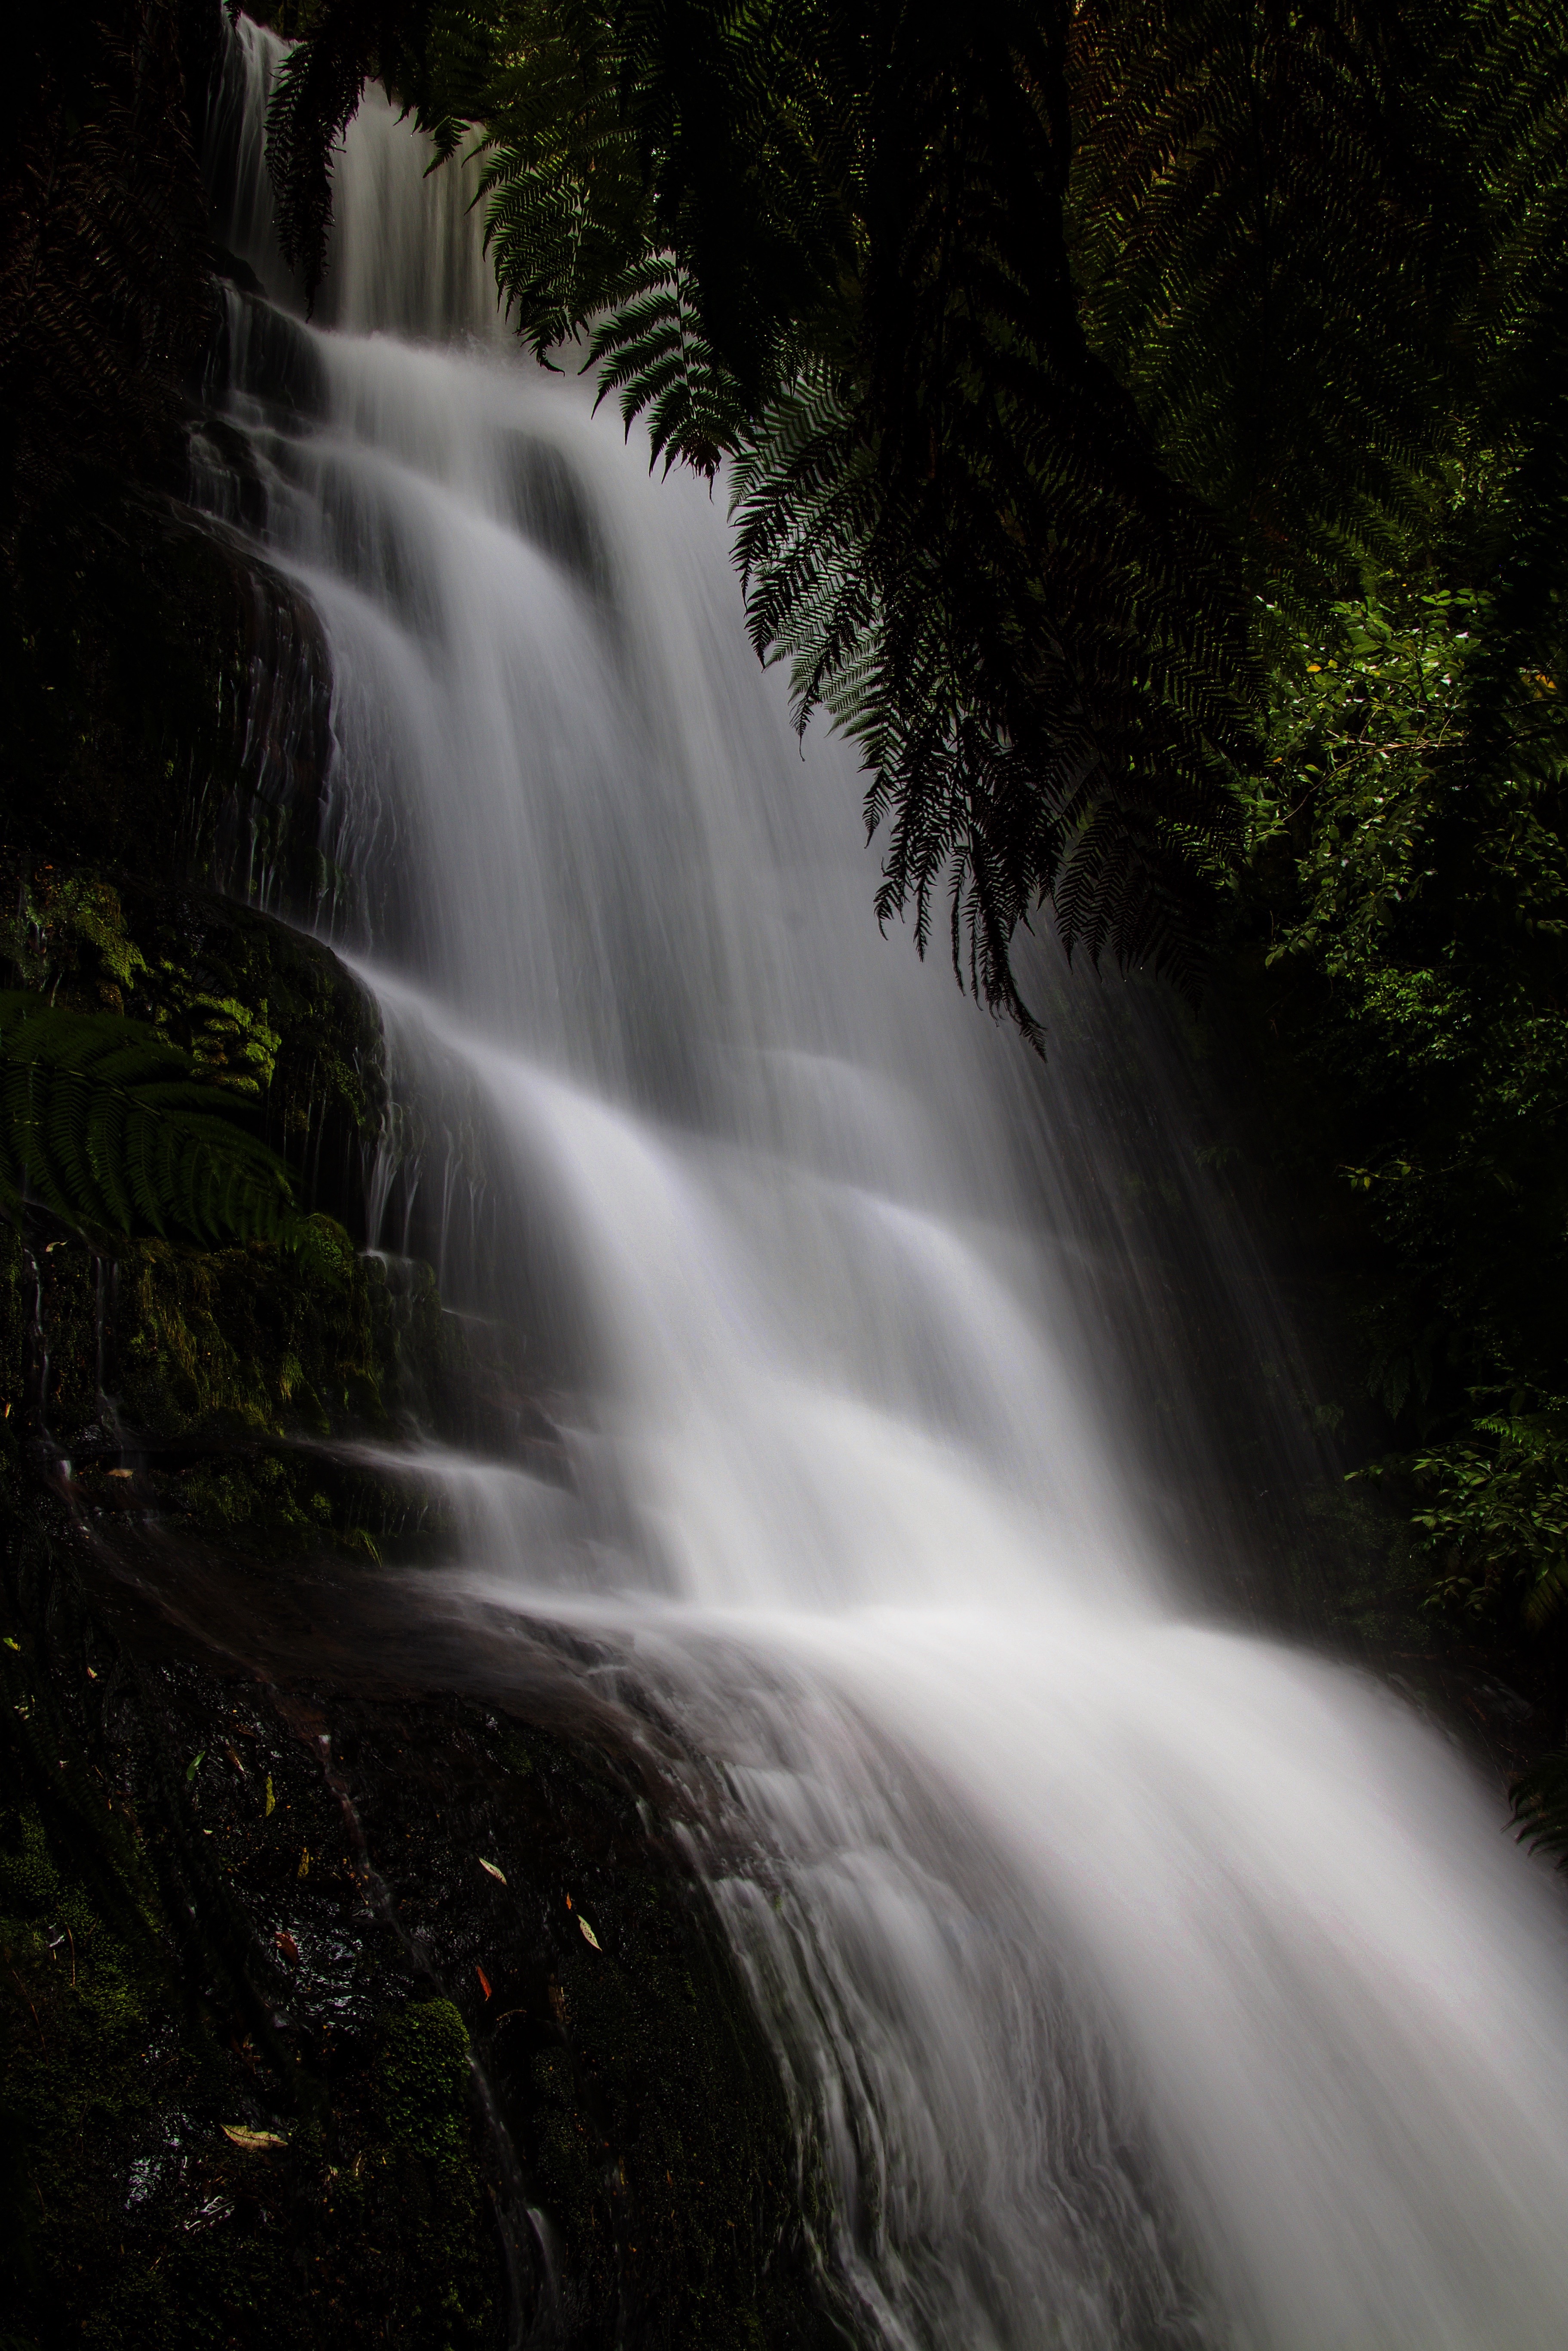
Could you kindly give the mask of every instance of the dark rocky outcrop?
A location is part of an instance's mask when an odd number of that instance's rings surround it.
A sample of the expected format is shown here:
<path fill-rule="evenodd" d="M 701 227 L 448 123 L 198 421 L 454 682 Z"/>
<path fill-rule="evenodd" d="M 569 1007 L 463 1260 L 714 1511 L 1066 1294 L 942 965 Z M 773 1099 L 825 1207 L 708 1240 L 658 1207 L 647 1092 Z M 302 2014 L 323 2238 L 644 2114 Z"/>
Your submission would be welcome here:
<path fill-rule="evenodd" d="M 152 1238 L 104 1249 L 37 1215 L 0 1226 L 0 2039 L 6 2170 L 0 2336 L 8 2346 L 322 2344 L 803 2345 L 826 2340 L 787 2111 L 767 2045 L 675 1830 L 691 1779 L 658 1729 L 595 1697 L 586 1665 L 509 1627 L 443 1625 L 408 1584 L 444 1533 L 439 1500 L 365 1464 L 413 1425 L 541 1442 L 505 1365 L 476 1360 L 424 1269 L 364 1255 L 350 1237 L 385 1101 L 375 1013 L 327 949 L 204 889 L 13 860 L 18 960 L 80 1005 L 117 1002 L 187 1046 L 214 1079 L 251 1086 L 314 1203 L 303 1244 L 200 1250 Z"/>
<path fill-rule="evenodd" d="M 4 2041 L 7 2343 L 34 2345 L 343 2344 L 801 2345 L 831 2339 L 815 2305 L 785 2102 L 706 1899 L 683 1865 L 650 1736 L 586 1700 L 559 1659 L 515 1636 L 482 1659 L 463 1641 L 433 1644 L 371 1568 L 267 1568 L 148 1519 L 105 1529 L 80 1498 L 32 1490 L 11 1416 L 5 1440 L 4 1737 L 0 1741 L 0 2040 Z"/>

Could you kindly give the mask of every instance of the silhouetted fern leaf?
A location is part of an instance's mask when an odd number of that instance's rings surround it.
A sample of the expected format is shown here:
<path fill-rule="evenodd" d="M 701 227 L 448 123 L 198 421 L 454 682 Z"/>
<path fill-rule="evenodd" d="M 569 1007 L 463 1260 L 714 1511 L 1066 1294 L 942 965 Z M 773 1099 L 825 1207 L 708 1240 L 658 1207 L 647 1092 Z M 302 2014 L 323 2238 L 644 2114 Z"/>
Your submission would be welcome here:
<path fill-rule="evenodd" d="M 1543 1757 L 1514 1783 L 1511 1793 L 1512 1812 L 1520 1840 L 1532 1848 L 1555 1855 L 1560 1866 L 1568 1864 L 1568 1750 L 1556 1750 Z"/>

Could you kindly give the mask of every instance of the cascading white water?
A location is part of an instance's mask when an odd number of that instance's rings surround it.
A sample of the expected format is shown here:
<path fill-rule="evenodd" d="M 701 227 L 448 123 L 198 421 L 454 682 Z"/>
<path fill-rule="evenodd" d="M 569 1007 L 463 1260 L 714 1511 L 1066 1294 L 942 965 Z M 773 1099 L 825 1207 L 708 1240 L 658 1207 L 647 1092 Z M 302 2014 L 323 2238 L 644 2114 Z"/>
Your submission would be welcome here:
<path fill-rule="evenodd" d="M 448 1287 L 525 1333 L 557 1401 L 571 1475 L 427 1452 L 471 1531 L 441 1598 L 589 1625 L 715 1764 L 719 1792 L 696 1846 L 789 2082 L 803 2147 L 828 2189 L 823 2259 L 867 2343 L 953 2346 L 1226 2345 L 1271 2351 L 1543 2351 L 1568 2328 L 1568 1952 L 1554 1888 L 1500 1835 L 1496 1809 L 1446 1746 L 1363 1678 L 1195 1619 L 1164 1557 L 1122 1395 L 1104 1205 L 1093 1251 L 1054 1080 L 873 924 L 851 765 L 829 744 L 801 757 L 745 644 L 720 509 L 691 481 L 664 482 L 570 392 L 503 352 L 454 178 L 426 182 L 415 140 L 379 106 L 352 130 L 339 173 L 333 332 L 291 327 L 291 409 L 262 306 L 235 296 L 229 416 L 246 432 L 265 494 L 267 546 L 313 599 L 331 652 L 334 747 L 326 858 L 343 881 L 334 921 L 382 1000 L 401 1081 L 449 1144 L 439 1216 Z M 233 240 L 277 294 L 254 126 L 277 45 L 242 24 L 229 92 L 244 127 Z M 486 1246 L 464 1242 L 451 1181 L 484 1169 Z"/>

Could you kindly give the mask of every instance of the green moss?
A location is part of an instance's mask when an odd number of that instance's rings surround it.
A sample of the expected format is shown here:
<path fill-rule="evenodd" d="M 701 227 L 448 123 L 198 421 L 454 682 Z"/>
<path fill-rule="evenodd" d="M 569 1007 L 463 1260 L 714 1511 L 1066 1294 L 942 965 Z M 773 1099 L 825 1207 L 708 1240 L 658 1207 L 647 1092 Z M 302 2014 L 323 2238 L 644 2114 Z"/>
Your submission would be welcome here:
<path fill-rule="evenodd" d="M 483 2189 L 475 2158 L 468 2035 L 458 2010 L 444 1999 L 413 2002 L 384 2020 L 378 2081 L 389 2146 L 384 2160 L 401 2175 L 411 2248 L 431 2283 L 418 2313 L 427 2340 L 454 2351 L 484 2342 L 489 2304 L 475 2248 L 480 2227 Z"/>
<path fill-rule="evenodd" d="M 140 1424 L 167 1437 L 223 1428 L 274 1437 L 297 1426 L 325 1436 L 345 1412 L 381 1420 L 383 1359 L 375 1296 L 379 1272 L 355 1252 L 340 1227 L 319 1214 L 308 1220 L 304 1246 L 290 1252 L 265 1244 L 218 1251 L 193 1251 L 150 1240 L 127 1249 L 120 1259 L 121 1314 L 119 1354 L 125 1405 Z"/>
<path fill-rule="evenodd" d="M 48 1855 L 42 1825 L 34 1811 L 30 1810 L 14 1813 L 0 1825 L 0 1922 L 8 1927 L 12 1917 L 28 1921 L 59 1901 L 62 1887 Z M 26 1700 L 15 1700 L 14 1708 L 25 1708 Z"/>
<path fill-rule="evenodd" d="M 464 2123 L 470 2085 L 469 2041 L 461 2014 L 448 2001 L 433 2000 L 408 2006 L 385 2022 L 380 2074 L 388 2126 L 393 2137 L 432 2159 L 448 2160 L 459 2154 L 465 2136 Z"/>

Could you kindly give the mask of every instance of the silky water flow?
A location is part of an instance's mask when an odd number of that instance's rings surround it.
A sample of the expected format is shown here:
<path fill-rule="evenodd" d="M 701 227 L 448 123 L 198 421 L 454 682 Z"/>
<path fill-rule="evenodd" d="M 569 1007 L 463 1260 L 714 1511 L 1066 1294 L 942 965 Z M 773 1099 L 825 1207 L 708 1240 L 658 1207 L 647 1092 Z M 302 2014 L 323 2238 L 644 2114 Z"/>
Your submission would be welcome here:
<path fill-rule="evenodd" d="M 197 445 L 198 488 L 309 598 L 330 653 L 331 740 L 319 921 L 381 998 L 407 1129 L 380 1238 L 391 1249 L 415 1213 L 458 1306 L 510 1325 L 551 1396 L 570 1475 L 425 1447 L 400 1459 L 444 1492 L 467 1541 L 420 1604 L 575 1628 L 706 1758 L 715 1797 L 691 1837 L 789 2085 L 831 2286 L 866 2345 L 988 2351 L 1197 2345 L 1281 2351 L 1541 2351 L 1568 2338 L 1568 1953 L 1555 1886 L 1500 1833 L 1499 1805 L 1445 1742 L 1365 1678 L 1218 1623 L 1176 1573 L 1119 1356 L 1137 1317 L 1113 1311 L 1113 1135 L 1071 1148 L 1072 1055 L 1045 1071 L 873 921 L 852 762 L 831 741 L 795 746 L 782 697 L 747 648 L 721 504 L 690 478 L 649 478 L 645 449 L 507 345 L 457 165 L 426 177 L 421 142 L 371 92 L 338 162 L 333 261 L 316 326 L 305 325 L 272 242 L 259 126 L 280 46 L 242 20 L 214 129 L 214 174 L 234 246 L 273 298 L 234 291 L 215 405 L 248 448 L 249 496 L 214 445 Z M 1180 1355 L 1151 1292 L 1137 1343 Z"/>

